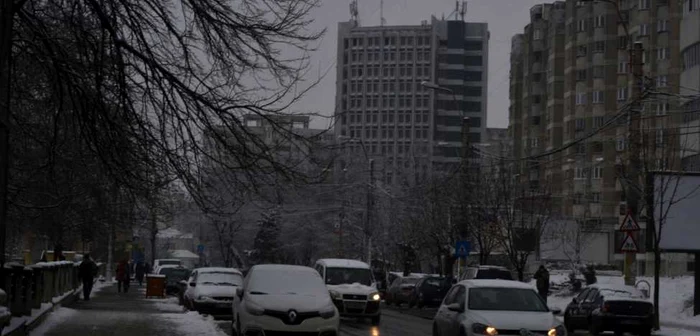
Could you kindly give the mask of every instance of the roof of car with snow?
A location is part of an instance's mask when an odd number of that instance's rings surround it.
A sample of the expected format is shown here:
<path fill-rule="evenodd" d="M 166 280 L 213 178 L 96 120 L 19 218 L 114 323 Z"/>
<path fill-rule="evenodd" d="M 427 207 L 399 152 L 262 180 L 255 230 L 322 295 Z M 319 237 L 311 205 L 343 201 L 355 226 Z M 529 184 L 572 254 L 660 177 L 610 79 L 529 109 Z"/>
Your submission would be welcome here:
<path fill-rule="evenodd" d="M 503 266 L 491 265 L 473 265 L 475 266 L 469 266 L 468 268 L 488 269 L 495 269 L 508 270 L 507 268 Z"/>
<path fill-rule="evenodd" d="M 481 287 L 485 288 L 489 287 L 494 288 L 494 287 L 501 288 L 512 288 L 529 289 L 533 289 L 533 285 L 524 283 L 517 281 L 508 280 L 490 279 L 473 279 L 471 280 L 464 280 L 458 283 L 470 287 Z"/>
<path fill-rule="evenodd" d="M 287 272 L 296 271 L 309 271 L 313 272 L 317 274 L 317 272 L 312 268 L 305 266 L 295 265 L 273 264 L 260 264 L 252 267 L 250 271 L 254 270 L 259 271 L 259 270 L 266 271 L 283 271 Z"/>
<path fill-rule="evenodd" d="M 202 268 L 198 268 L 195 270 L 199 273 L 234 273 L 242 275 L 242 273 L 240 270 L 233 268 L 213 267 L 206 267 Z"/>
<path fill-rule="evenodd" d="M 316 262 L 327 267 L 334 267 L 357 268 L 368 269 L 370 268 L 368 264 L 364 262 L 356 260 L 348 259 L 320 259 Z"/>
<path fill-rule="evenodd" d="M 620 291 L 624 291 L 637 293 L 641 292 L 636 287 L 622 284 L 605 284 L 597 283 L 588 286 L 585 288 L 595 288 L 601 290 L 608 289 L 606 290 Z"/>

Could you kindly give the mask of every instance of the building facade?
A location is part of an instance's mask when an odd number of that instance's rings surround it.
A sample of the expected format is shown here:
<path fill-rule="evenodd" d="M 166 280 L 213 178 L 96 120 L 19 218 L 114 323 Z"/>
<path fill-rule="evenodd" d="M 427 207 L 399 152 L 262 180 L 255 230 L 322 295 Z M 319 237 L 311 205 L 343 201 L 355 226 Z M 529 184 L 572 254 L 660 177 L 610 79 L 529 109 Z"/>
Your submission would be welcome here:
<path fill-rule="evenodd" d="M 680 43 L 680 49 L 683 69 L 680 77 L 681 95 L 692 97 L 700 95 L 700 0 L 685 0 L 683 4 Z M 700 98 L 686 100 L 682 108 L 683 120 L 681 143 L 685 145 L 682 154 L 683 168 L 687 171 L 700 171 Z"/>
<path fill-rule="evenodd" d="M 449 169 L 458 165 L 462 155 L 462 122 L 464 117 L 470 117 L 469 141 L 476 143 L 481 141 L 486 126 L 488 47 L 489 34 L 486 23 L 471 23 L 458 20 L 439 20 L 433 17 L 431 22 L 424 21 L 419 25 L 361 27 L 354 21 L 339 23 L 338 35 L 337 88 L 336 94 L 335 133 L 346 153 L 354 158 L 374 159 L 375 165 L 375 178 L 389 185 L 398 185 L 425 178 L 435 169 Z M 425 86 L 424 82 L 439 86 L 450 91 L 435 91 Z"/>
<path fill-rule="evenodd" d="M 509 134 L 514 157 L 520 160 L 520 181 L 533 189 L 548 189 L 555 197 L 554 212 L 558 221 L 578 223 L 577 228 L 590 237 L 581 248 L 596 252 L 586 256 L 588 262 L 620 264 L 623 257 L 618 253 L 623 237 L 616 231 L 626 212 L 624 187 L 618 171 L 627 163 L 628 133 L 626 112 L 632 107 L 629 50 L 635 42 L 641 42 L 645 50 L 643 57 L 646 94 L 639 104 L 646 136 L 656 140 L 653 146 L 659 152 L 672 148 L 664 145 L 677 142 L 677 137 L 670 136 L 666 130 L 675 123 L 672 118 L 663 118 L 669 110 L 678 107 L 678 101 L 667 100 L 665 94 L 678 94 L 680 75 L 679 41 L 681 8 L 677 1 L 655 0 L 621 0 L 616 2 L 567 0 L 534 6 L 530 12 L 530 23 L 512 39 L 510 89 Z M 645 260 L 646 245 L 640 242 L 638 260 Z M 643 229 L 636 241 L 644 242 L 648 239 Z M 645 273 L 646 263 L 639 262 L 638 273 Z M 652 164 L 664 169 L 663 160 L 653 160 Z"/>

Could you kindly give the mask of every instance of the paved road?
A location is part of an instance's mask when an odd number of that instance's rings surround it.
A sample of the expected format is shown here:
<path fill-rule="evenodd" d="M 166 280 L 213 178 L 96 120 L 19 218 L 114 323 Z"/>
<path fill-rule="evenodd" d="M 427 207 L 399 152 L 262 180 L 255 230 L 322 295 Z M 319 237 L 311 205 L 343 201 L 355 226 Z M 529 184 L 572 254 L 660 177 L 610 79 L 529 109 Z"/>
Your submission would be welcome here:
<path fill-rule="evenodd" d="M 345 319 L 341 321 L 341 328 L 340 336 L 426 336 L 431 334 L 431 321 L 429 320 L 418 318 L 414 316 L 391 310 L 383 310 L 382 320 L 379 327 L 372 326 L 369 320 Z M 231 336 L 230 321 L 216 321 L 217 325 L 229 335 Z"/>

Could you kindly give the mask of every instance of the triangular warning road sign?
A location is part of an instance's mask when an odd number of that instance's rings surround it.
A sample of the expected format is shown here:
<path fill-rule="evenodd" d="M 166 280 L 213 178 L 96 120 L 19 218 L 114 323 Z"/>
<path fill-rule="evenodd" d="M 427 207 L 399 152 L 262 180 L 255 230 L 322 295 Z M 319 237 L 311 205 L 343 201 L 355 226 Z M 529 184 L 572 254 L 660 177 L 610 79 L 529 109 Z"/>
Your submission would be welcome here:
<path fill-rule="evenodd" d="M 628 234 L 623 241 L 620 250 L 623 252 L 637 252 L 638 248 L 636 243 L 634 239 L 631 235 Z"/>
<path fill-rule="evenodd" d="M 632 217 L 630 213 L 628 213 L 625 217 L 620 226 L 619 231 L 626 232 L 638 231 L 641 229 L 640 228 L 636 220 Z"/>

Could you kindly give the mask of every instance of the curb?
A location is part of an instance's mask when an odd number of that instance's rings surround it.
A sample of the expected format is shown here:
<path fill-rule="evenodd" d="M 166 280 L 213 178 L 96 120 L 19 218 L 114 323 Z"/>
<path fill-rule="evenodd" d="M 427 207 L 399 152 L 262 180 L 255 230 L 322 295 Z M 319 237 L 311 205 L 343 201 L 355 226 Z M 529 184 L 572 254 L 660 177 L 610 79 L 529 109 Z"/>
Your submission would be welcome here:
<path fill-rule="evenodd" d="M 693 325 L 689 324 L 670 321 L 660 321 L 661 328 L 666 327 L 680 329 L 695 331 L 700 332 L 700 325 Z"/>
<path fill-rule="evenodd" d="M 63 306 L 67 306 L 75 302 L 79 297 L 82 290 L 82 286 L 77 289 L 73 290 L 73 292 L 67 295 L 58 302 L 52 304 L 52 306 L 34 318 L 31 322 L 27 323 L 28 316 L 21 317 L 26 319 L 13 330 L 3 331 L 1 336 L 28 336 L 29 332 L 37 327 L 55 310 Z"/>

